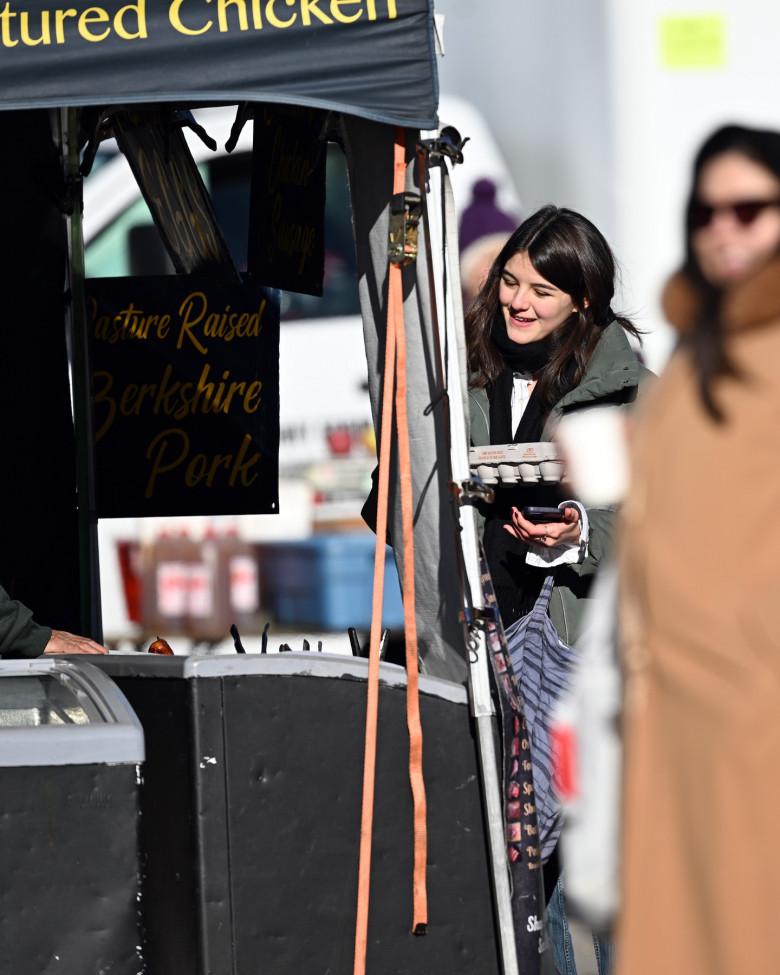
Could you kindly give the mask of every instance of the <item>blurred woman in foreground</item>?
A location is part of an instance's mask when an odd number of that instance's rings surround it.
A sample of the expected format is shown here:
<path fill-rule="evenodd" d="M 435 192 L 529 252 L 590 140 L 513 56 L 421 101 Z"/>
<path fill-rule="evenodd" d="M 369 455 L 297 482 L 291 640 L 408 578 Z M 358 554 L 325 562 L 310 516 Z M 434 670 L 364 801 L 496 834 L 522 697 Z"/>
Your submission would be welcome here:
<path fill-rule="evenodd" d="M 678 349 L 648 397 L 635 432 L 633 488 L 623 510 L 621 635 L 626 678 L 623 861 L 623 907 L 618 933 L 618 970 L 624 975 L 776 975 L 780 970 L 780 942 L 775 934 L 780 856 L 776 822 L 780 801 L 780 635 L 775 613 L 780 603 L 780 529 L 775 515 L 780 497 L 780 134 L 728 125 L 711 136 L 697 154 L 686 218 L 686 261 L 664 290 L 664 313 L 681 334 Z"/>

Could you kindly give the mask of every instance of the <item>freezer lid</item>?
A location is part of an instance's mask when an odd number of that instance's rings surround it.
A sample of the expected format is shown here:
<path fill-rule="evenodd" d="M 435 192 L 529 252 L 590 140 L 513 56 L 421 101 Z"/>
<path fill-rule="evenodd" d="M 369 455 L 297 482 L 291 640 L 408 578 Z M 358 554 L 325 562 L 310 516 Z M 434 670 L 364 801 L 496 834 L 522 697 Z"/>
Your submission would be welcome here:
<path fill-rule="evenodd" d="M 192 655 L 159 656 L 141 653 L 127 654 L 110 654 L 94 658 L 96 666 L 113 678 L 141 677 L 148 678 L 180 678 L 184 679 L 245 676 L 298 675 L 319 678 L 338 678 L 367 680 L 369 659 L 342 654 L 296 651 L 291 653 Z M 421 693 L 444 699 L 459 704 L 468 705 L 467 689 L 464 685 L 440 678 L 420 674 L 419 687 Z M 380 682 L 385 686 L 406 687 L 406 670 L 398 665 L 382 662 L 380 666 Z"/>
<path fill-rule="evenodd" d="M 141 724 L 121 691 L 101 670 L 80 658 L 41 658 L 0 661 L 0 767 L 106 763 L 141 763 L 144 759 L 144 739 Z"/>

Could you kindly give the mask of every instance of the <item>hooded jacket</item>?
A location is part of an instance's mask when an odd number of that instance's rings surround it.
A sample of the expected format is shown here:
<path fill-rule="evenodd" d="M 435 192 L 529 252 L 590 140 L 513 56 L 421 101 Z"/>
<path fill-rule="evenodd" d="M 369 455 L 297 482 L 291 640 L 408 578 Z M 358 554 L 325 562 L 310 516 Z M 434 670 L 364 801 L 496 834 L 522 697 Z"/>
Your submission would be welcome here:
<path fill-rule="evenodd" d="M 562 416 L 582 408 L 603 405 L 630 405 L 635 401 L 640 387 L 651 374 L 638 360 L 621 325 L 613 320 L 604 330 L 579 383 L 554 405 L 543 429 L 542 441 L 550 441 Z M 588 509 L 590 532 L 587 558 L 581 563 L 555 567 L 556 582 L 550 602 L 549 615 L 560 636 L 568 643 L 576 643 L 588 588 L 587 579 L 603 564 L 612 547 L 615 517 L 613 511 Z M 472 446 L 490 444 L 488 391 L 485 387 L 472 387 L 469 392 L 471 435 Z"/>

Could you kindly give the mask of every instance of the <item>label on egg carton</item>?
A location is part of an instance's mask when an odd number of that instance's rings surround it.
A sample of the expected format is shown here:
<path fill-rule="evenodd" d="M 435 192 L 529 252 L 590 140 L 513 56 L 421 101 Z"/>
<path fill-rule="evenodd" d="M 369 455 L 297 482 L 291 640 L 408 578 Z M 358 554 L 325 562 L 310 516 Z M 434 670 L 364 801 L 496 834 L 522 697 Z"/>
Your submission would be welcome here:
<path fill-rule="evenodd" d="M 486 484 L 506 484 L 547 482 L 552 483 L 561 481 L 564 471 L 562 458 L 554 444 L 546 442 L 530 443 L 490 445 L 469 448 L 469 462 L 472 475 L 479 477 Z"/>

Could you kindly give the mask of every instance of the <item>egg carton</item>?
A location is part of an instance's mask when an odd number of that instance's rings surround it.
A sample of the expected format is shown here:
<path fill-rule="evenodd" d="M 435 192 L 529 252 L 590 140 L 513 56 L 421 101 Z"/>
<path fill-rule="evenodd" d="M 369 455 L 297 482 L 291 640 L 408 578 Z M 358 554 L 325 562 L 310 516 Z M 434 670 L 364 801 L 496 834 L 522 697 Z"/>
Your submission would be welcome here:
<path fill-rule="evenodd" d="M 563 458 L 554 444 L 546 442 L 518 443 L 469 447 L 469 462 L 472 475 L 480 478 L 485 484 L 550 483 L 560 482 L 564 476 Z"/>

